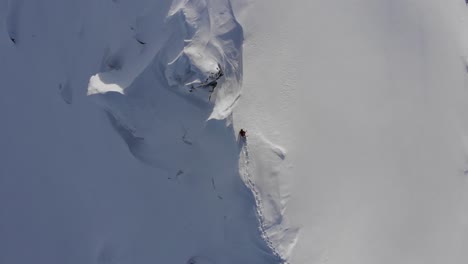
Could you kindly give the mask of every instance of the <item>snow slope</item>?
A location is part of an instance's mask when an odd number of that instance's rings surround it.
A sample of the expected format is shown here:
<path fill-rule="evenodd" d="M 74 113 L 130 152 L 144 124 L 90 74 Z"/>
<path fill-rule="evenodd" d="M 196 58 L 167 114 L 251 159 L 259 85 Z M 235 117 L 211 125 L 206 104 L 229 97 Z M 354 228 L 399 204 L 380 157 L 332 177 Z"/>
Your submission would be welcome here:
<path fill-rule="evenodd" d="M 0 0 L 0 78 L 3 92 L 0 101 L 0 118 L 3 122 L 0 139 L 0 263 L 224 263 L 326 263 L 330 264 L 375 263 L 464 263 L 468 260 L 467 215 L 468 126 L 466 57 L 468 53 L 467 10 L 463 1 L 356 0 L 345 2 L 322 1 L 212 0 L 95 0 Z M 247 140 L 236 138 L 240 127 L 247 130 Z"/>
<path fill-rule="evenodd" d="M 235 19 L 229 1 L 192 0 L 188 1 L 125 1 L 1 0 L 0 5 L 0 74 L 3 94 L 0 100 L 0 116 L 3 123 L 0 140 L 0 263 L 238 263 L 281 263 L 280 259 L 262 237 L 254 196 L 241 179 L 238 160 L 241 149 L 232 127 L 226 121 L 239 97 L 242 72 L 242 29 Z"/>
<path fill-rule="evenodd" d="M 263 216 L 269 224 L 267 234 L 282 254 L 292 263 L 331 263 L 467 263 L 467 186 L 467 75 L 463 59 L 467 50 L 466 7 L 464 1 L 374 1 L 362 0 L 338 2 L 334 1 L 257 1 L 243 3 L 239 8 L 246 8 L 238 18 L 245 31 L 243 95 L 234 116 L 235 128 L 247 128 L 249 135 L 248 142 L 253 184 L 257 185 L 263 205 Z"/>

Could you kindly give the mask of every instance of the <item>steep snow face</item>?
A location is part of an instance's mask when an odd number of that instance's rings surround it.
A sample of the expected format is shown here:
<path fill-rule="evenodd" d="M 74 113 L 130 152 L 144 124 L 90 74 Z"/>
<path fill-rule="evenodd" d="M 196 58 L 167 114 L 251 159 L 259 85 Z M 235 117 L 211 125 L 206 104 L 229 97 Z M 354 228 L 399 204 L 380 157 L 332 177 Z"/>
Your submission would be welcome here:
<path fill-rule="evenodd" d="M 207 119 L 224 119 L 229 116 L 239 96 L 242 73 L 242 29 L 235 19 L 229 1 L 216 1 L 193 0 L 180 3 L 172 3 L 167 18 L 159 21 L 165 23 L 156 27 L 165 29 L 154 32 L 155 36 L 148 36 L 144 41 L 137 42 L 131 39 L 132 45 L 122 44 L 122 46 L 129 47 L 140 44 L 140 46 L 126 49 L 119 49 L 116 55 L 119 67 L 94 75 L 89 82 L 88 95 L 101 94 L 98 98 L 99 103 L 107 110 L 114 125 L 127 143 L 132 153 L 141 160 L 151 165 L 173 171 L 185 170 L 197 155 L 201 137 L 204 132 Z M 159 45 L 153 44 L 147 47 L 148 43 L 163 43 Z"/>
<path fill-rule="evenodd" d="M 233 130 L 223 119 L 229 116 L 239 97 L 242 74 L 242 52 L 243 30 L 236 21 L 229 1 L 126 1 L 0 0 L 0 76 L 3 86 L 0 101 L 0 118 L 4 121 L 0 139 L 0 263 L 265 263 L 280 263 L 281 259 L 264 239 L 257 216 L 255 197 L 245 185 L 239 172 L 239 156 L 242 149 Z"/>
<path fill-rule="evenodd" d="M 242 29 L 236 21 L 229 1 L 190 0 L 180 3 L 174 2 L 163 25 L 156 25 L 156 29 L 164 28 L 164 30 L 153 30 L 153 34 L 144 41 L 137 39 L 138 43 L 146 47 L 135 48 L 136 42 L 132 40 L 128 40 L 131 44 L 126 43 L 122 44 L 123 48 L 118 51 L 117 62 L 107 62 L 109 66 L 107 70 L 92 77 L 89 84 L 88 93 L 90 95 L 98 93 L 117 92 L 124 94 L 126 89 L 149 67 L 155 68 L 159 66 L 164 74 L 165 80 L 164 84 L 184 95 L 188 92 L 196 94 L 205 101 L 212 101 L 216 107 L 210 117 L 216 119 L 225 119 L 231 112 L 235 102 L 239 96 L 242 73 L 242 48 L 243 34 Z M 223 75 L 222 85 L 216 90 L 218 82 Z"/>
<path fill-rule="evenodd" d="M 241 3 L 238 8 L 248 7 L 238 18 L 245 31 L 243 95 L 234 115 L 234 127 L 247 129 L 249 168 L 252 184 L 256 186 L 269 239 L 290 263 L 325 263 L 329 264 L 378 263 L 466 263 L 468 259 L 467 198 L 467 159 L 466 136 L 468 132 L 467 76 L 462 57 L 467 54 L 466 5 L 461 1 L 374 1 L 368 0 L 346 1 L 273 1 L 260 0 Z"/>

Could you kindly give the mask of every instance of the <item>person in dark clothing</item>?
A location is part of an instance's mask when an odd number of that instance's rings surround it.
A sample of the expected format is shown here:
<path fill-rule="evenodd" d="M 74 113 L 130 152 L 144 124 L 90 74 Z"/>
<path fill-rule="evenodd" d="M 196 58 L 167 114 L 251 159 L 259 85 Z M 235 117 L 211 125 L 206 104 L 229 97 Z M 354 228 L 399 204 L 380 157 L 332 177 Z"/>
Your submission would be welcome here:
<path fill-rule="evenodd" d="M 246 132 L 248 131 L 246 131 L 242 129 L 241 129 L 239 133 L 239 134 L 242 138 L 246 138 Z"/>

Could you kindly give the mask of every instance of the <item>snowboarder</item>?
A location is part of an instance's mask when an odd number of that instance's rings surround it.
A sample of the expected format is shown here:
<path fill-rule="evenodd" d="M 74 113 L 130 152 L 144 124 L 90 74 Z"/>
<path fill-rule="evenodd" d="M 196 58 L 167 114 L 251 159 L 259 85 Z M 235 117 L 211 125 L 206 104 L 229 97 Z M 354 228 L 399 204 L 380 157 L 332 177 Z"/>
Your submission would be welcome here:
<path fill-rule="evenodd" d="M 239 133 L 240 137 L 245 138 L 246 138 L 246 132 L 248 132 L 242 129 L 239 131 Z"/>

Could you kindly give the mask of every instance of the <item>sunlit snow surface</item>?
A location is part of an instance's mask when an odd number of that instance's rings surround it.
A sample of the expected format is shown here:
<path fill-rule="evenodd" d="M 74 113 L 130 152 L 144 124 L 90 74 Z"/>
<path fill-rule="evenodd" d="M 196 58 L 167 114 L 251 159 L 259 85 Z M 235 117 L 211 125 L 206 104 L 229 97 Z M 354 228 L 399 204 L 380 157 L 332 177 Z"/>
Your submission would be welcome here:
<path fill-rule="evenodd" d="M 0 79 L 2 83 L 0 149 L 0 263 L 123 263 L 252 264 L 288 262 L 292 264 L 325 263 L 329 264 L 464 263 L 468 261 L 468 218 L 467 209 L 468 133 L 467 83 L 468 26 L 465 2 L 456 0 L 438 1 L 375 0 L 333 1 L 207 0 L 40 0 L 0 0 Z M 247 129 L 247 139 L 238 138 L 237 131 Z"/>
<path fill-rule="evenodd" d="M 238 19 L 244 29 L 244 72 L 242 97 L 234 114 L 234 127 L 249 129 L 249 156 L 258 169 L 253 182 L 258 185 L 271 177 L 281 184 L 273 196 L 266 192 L 260 193 L 262 197 L 279 197 L 282 205 L 278 210 L 264 208 L 266 217 L 282 210 L 284 224 L 299 228 L 293 251 L 285 251 L 290 263 L 368 264 L 421 263 L 466 263 L 468 259 L 467 163 L 468 104 L 466 63 L 467 43 L 466 4 L 462 1 L 378 1 L 259 1 L 249 1 L 249 11 L 239 12 Z M 265 139 L 288 150 L 281 164 L 267 146 Z M 290 242 L 272 239 L 279 245 Z"/>

